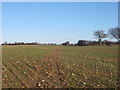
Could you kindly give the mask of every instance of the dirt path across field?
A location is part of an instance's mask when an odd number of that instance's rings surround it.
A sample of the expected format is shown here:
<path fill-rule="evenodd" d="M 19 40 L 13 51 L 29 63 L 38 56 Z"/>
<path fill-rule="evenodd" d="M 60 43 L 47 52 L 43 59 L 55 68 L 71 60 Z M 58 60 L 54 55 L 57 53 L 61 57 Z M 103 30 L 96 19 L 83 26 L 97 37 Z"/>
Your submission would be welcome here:
<path fill-rule="evenodd" d="M 59 55 L 59 47 L 57 46 L 55 47 L 53 47 L 49 53 L 42 61 L 40 64 L 40 66 L 38 66 L 37 70 L 39 73 L 40 77 L 36 79 L 38 80 L 35 82 L 35 86 L 33 87 L 47 87 L 45 88 L 49 87 L 52 87 L 59 88 L 63 87 L 62 82 L 62 77 L 61 79 L 62 75 L 61 77 L 60 67 L 59 64 L 60 66 Z"/>

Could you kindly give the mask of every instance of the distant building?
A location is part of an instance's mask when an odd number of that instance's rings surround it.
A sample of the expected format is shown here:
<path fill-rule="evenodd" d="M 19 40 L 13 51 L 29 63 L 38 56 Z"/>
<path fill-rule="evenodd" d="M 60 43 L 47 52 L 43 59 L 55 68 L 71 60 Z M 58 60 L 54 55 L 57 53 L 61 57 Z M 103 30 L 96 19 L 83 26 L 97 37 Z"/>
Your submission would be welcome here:
<path fill-rule="evenodd" d="M 64 43 L 62 43 L 62 45 L 67 46 L 69 45 L 69 41 L 68 41 Z"/>
<path fill-rule="evenodd" d="M 88 45 L 88 41 L 84 40 L 79 40 L 77 45 L 80 46 L 87 46 Z"/>

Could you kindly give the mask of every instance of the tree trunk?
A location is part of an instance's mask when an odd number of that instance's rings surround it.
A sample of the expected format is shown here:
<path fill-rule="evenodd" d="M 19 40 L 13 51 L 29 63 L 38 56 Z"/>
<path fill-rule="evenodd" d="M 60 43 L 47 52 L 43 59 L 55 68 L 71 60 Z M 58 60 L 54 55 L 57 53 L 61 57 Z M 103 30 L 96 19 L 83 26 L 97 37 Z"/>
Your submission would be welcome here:
<path fill-rule="evenodd" d="M 100 40 L 100 45 L 101 47 L 102 43 Z"/>
<path fill-rule="evenodd" d="M 99 39 L 99 44 L 101 47 L 102 44 L 101 39 Z"/>

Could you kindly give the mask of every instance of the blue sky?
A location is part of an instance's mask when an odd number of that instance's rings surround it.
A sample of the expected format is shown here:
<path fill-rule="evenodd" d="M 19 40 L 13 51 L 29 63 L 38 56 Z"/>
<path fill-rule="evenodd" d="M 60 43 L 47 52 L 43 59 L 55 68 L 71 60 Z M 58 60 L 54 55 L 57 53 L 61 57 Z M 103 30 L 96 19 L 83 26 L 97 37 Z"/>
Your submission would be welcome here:
<path fill-rule="evenodd" d="M 95 40 L 94 35 L 93 37 L 93 32 L 97 30 L 105 30 L 107 34 L 108 29 L 118 26 L 118 3 L 116 2 L 89 2 L 81 2 L 77 3 L 69 2 L 63 2 L 57 3 L 51 2 L 47 3 L 39 2 L 12 2 L 5 2 L 2 4 L 3 26 L 3 41 L 12 42 L 16 41 L 31 42 L 35 41 L 43 43 L 61 43 L 65 41 L 70 41 L 70 43 L 75 43 L 79 40 Z"/>

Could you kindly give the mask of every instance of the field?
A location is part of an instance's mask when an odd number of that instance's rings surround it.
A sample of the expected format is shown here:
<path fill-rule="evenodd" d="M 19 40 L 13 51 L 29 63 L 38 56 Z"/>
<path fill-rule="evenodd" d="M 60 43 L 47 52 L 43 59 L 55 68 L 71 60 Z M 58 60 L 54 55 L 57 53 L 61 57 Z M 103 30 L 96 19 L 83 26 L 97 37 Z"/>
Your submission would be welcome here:
<path fill-rule="evenodd" d="M 71 87 L 76 88 L 114 88 L 118 87 L 118 62 L 117 64 L 118 58 L 118 47 L 116 46 L 63 46 L 55 45 L 57 46 L 51 45 L 46 45 L 42 46 L 3 46 L 2 49 L 2 69 L 3 67 L 2 74 L 2 84 L 3 88 L 63 88 L 61 87 L 67 88 Z"/>

